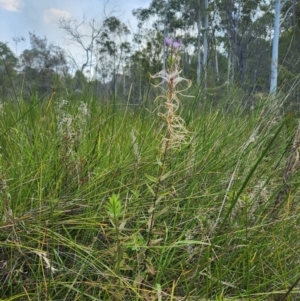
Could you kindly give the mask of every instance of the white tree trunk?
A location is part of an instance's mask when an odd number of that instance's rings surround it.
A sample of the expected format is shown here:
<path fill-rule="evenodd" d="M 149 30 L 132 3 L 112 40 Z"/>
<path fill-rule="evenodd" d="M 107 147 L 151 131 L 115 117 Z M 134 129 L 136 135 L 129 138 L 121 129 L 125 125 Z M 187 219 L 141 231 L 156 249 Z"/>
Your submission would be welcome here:
<path fill-rule="evenodd" d="M 219 72 L 218 59 L 218 54 L 217 47 L 215 46 L 215 68 L 217 79 L 218 83 L 220 80 Z M 216 41 L 215 40 L 215 44 L 216 45 Z"/>
<path fill-rule="evenodd" d="M 166 62 L 167 58 L 166 47 L 165 39 L 167 38 L 167 15 L 169 0 L 167 0 L 166 3 L 164 17 L 164 30 L 163 35 L 164 33 L 163 50 L 163 70 L 165 71 L 167 69 Z"/>
<path fill-rule="evenodd" d="M 228 88 L 231 83 L 231 75 L 232 59 L 232 51 L 231 42 L 229 42 L 228 60 L 227 73 L 227 84 Z"/>
<path fill-rule="evenodd" d="M 274 28 L 274 32 L 272 50 L 271 71 L 270 90 L 270 94 L 276 94 L 277 88 L 278 68 L 278 48 L 279 40 L 280 20 L 280 8 L 281 10 L 280 4 L 281 6 L 280 0 L 275 0 L 275 9 Z"/>
<path fill-rule="evenodd" d="M 200 6 L 201 2 L 202 1 L 198 0 L 198 23 L 197 21 L 198 29 L 198 35 L 197 40 L 198 38 L 197 57 L 197 84 L 201 83 L 200 82 L 201 70 L 201 23 Z"/>
<path fill-rule="evenodd" d="M 208 31 L 208 0 L 205 0 L 205 15 L 204 24 L 205 28 L 204 35 L 204 55 L 203 60 L 205 76 L 204 85 L 205 83 L 205 88 L 207 88 L 207 68 L 208 50 L 208 37 L 207 39 Z"/>

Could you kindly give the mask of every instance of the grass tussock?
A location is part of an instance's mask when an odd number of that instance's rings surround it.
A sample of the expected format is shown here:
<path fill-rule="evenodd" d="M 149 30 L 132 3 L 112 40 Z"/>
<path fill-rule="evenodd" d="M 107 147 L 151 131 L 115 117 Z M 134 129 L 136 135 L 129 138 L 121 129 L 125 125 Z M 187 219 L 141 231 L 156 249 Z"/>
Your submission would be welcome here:
<path fill-rule="evenodd" d="M 143 107 L 134 110 L 128 105 L 110 107 L 90 98 L 79 102 L 68 102 L 61 99 L 45 99 L 35 106 L 29 103 L 4 103 L 1 107 L 0 140 L 0 300 L 267 300 L 280 299 L 300 274 L 299 263 L 299 177 L 297 168 L 289 171 L 289 177 L 282 181 L 293 153 L 294 166 L 298 166 L 298 145 L 294 140 L 298 125 L 291 118 L 286 119 L 267 101 L 248 112 L 239 107 L 210 106 L 202 102 L 202 109 L 195 109 L 201 100 L 197 97 L 183 102 L 180 114 L 185 121 L 182 133 L 190 135 L 180 147 L 168 148 L 166 143 L 175 137 L 168 133 L 166 125 L 156 110 Z M 297 300 L 300 289 L 296 286 L 289 296 L 290 300 Z M 288 188 L 278 202 L 278 195 L 287 184 Z"/>

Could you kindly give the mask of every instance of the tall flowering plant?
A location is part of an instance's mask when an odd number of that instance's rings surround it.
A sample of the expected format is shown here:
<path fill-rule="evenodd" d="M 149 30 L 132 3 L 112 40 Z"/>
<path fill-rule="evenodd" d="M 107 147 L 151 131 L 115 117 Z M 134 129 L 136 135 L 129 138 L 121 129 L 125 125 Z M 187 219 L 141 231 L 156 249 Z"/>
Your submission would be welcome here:
<path fill-rule="evenodd" d="M 157 87 L 162 86 L 166 93 L 157 97 L 165 99 L 164 106 L 166 111 L 158 114 L 166 121 L 167 133 L 162 142 L 162 148 L 163 152 L 169 149 L 175 149 L 180 148 L 181 145 L 188 143 L 188 132 L 185 126 L 185 122 L 180 116 L 176 114 L 179 108 L 180 102 L 178 95 L 182 94 L 182 92 L 188 89 L 191 85 L 192 82 L 180 76 L 182 71 L 180 68 L 180 50 L 182 46 L 182 41 L 171 38 L 166 38 L 164 42 L 167 48 L 168 57 L 166 69 L 159 72 L 150 78 L 156 79 L 158 78 L 163 80 L 158 84 L 153 86 Z M 177 85 L 181 82 L 185 82 L 186 84 L 184 88 L 178 89 Z"/>
<path fill-rule="evenodd" d="M 144 249 L 141 258 L 146 269 L 145 273 L 143 273 L 140 287 L 144 289 L 141 290 L 141 294 L 148 289 L 149 285 L 144 285 L 147 281 L 147 275 L 155 273 L 155 269 L 150 262 L 153 255 L 150 247 L 159 244 L 163 239 L 158 237 L 154 230 L 156 219 L 156 214 L 159 204 L 167 201 L 167 197 L 171 194 L 166 180 L 172 177 L 172 173 L 168 171 L 168 153 L 179 149 L 184 144 L 189 143 L 189 133 L 185 126 L 184 120 L 177 114 L 180 104 L 179 95 L 191 86 L 191 82 L 180 76 L 182 71 L 180 68 L 180 50 L 182 46 L 182 41 L 167 37 L 164 41 L 167 49 L 168 56 L 166 68 L 156 74 L 151 76 L 152 79 L 160 79 L 159 83 L 154 85 L 154 87 L 161 87 L 164 92 L 162 95 L 158 96 L 156 100 L 160 98 L 164 99 L 164 110 L 158 114 L 165 120 L 166 128 L 166 133 L 162 139 L 160 155 L 156 162 L 159 166 L 157 176 L 145 175 L 150 183 L 148 187 L 153 198 L 148 211 L 149 215 L 147 223 L 147 237 L 145 240 L 145 246 L 148 247 Z"/>
<path fill-rule="evenodd" d="M 153 79 L 161 79 L 160 83 L 153 86 L 158 87 L 162 87 L 165 93 L 156 98 L 164 98 L 164 112 L 158 114 L 164 119 L 167 129 L 166 134 L 162 140 L 161 157 L 157 161 L 160 167 L 159 173 L 154 182 L 155 184 L 153 202 L 152 206 L 148 212 L 151 212 L 149 220 L 147 224 L 148 226 L 148 235 L 147 244 L 149 247 L 154 225 L 155 213 L 158 203 L 163 199 L 160 195 L 161 183 L 170 175 L 166 172 L 167 166 L 166 165 L 168 151 L 179 149 L 183 144 L 187 144 L 189 139 L 188 140 L 189 133 L 185 126 L 185 122 L 177 113 L 180 103 L 178 96 L 184 91 L 190 87 L 191 83 L 190 81 L 180 76 L 181 71 L 180 66 L 180 54 L 179 52 L 182 45 L 182 40 L 174 40 L 171 38 L 166 38 L 164 42 L 165 42 L 168 52 L 167 68 L 150 77 Z M 182 82 L 186 84 L 183 88 L 179 89 L 178 84 Z M 153 182 L 153 177 L 148 177 L 151 182 Z"/>

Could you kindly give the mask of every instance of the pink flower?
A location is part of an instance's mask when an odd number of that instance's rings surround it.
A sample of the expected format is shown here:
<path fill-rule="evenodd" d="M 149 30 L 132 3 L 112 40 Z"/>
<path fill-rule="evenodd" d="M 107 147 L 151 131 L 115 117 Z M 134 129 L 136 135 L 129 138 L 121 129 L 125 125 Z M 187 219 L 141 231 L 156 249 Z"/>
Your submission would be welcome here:
<path fill-rule="evenodd" d="M 176 49 L 178 49 L 181 45 L 182 47 L 182 40 L 180 39 L 177 41 L 173 42 L 173 48 Z"/>
<path fill-rule="evenodd" d="M 172 45 L 173 41 L 173 39 L 171 38 L 165 38 L 165 43 L 167 47 Z"/>

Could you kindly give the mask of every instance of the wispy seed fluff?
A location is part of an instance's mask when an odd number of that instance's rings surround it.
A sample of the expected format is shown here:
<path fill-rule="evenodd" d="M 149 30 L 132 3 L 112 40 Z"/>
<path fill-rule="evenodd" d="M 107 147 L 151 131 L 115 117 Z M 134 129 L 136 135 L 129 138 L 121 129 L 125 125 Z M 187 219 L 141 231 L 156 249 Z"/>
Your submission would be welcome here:
<path fill-rule="evenodd" d="M 180 76 L 181 70 L 179 66 L 180 64 L 180 58 L 179 51 L 182 44 L 182 40 L 175 41 L 171 38 L 166 38 L 165 42 L 168 52 L 168 63 L 166 69 L 161 71 L 156 74 L 151 76 L 152 79 L 163 79 L 159 84 L 153 85 L 155 87 L 162 87 L 165 91 L 165 95 L 160 95 L 155 99 L 161 98 L 165 99 L 164 106 L 165 112 L 159 114 L 165 121 L 167 128 L 167 134 L 162 140 L 162 150 L 171 149 L 178 149 L 184 144 L 188 144 L 189 133 L 185 126 L 185 121 L 180 116 L 176 114 L 180 105 L 180 101 L 177 95 L 182 95 L 182 92 L 188 89 L 191 85 L 192 82 Z M 186 86 L 182 89 L 178 89 L 177 86 L 180 82 L 185 82 Z"/>

